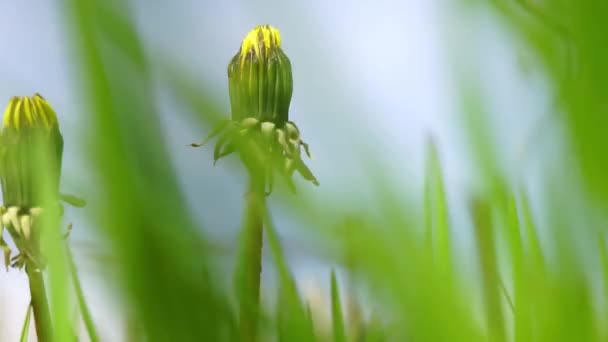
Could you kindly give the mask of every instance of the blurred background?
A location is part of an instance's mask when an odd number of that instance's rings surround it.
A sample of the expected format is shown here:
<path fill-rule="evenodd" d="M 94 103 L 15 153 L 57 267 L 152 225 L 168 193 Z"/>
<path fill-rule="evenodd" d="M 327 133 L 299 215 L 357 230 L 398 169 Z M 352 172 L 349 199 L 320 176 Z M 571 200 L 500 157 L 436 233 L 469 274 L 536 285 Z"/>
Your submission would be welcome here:
<path fill-rule="evenodd" d="M 0 99 L 6 104 L 11 96 L 41 93 L 56 110 L 65 142 L 61 190 L 86 198 L 88 205 L 82 209 L 66 208 L 64 222 L 75 225 L 69 240 L 90 309 L 101 341 L 134 341 L 138 331 L 150 340 L 231 340 L 215 321 L 228 322 L 233 318 L 233 279 L 247 178 L 237 157 L 224 158 L 214 168 L 211 146 L 197 149 L 187 146 L 206 137 L 219 117 L 229 117 L 227 66 L 246 33 L 258 24 L 270 24 L 282 31 L 283 47 L 293 66 L 294 93 L 290 111 L 314 157 L 307 163 L 321 183 L 318 188 L 299 179 L 295 196 L 281 182 L 267 201 L 285 258 L 302 302 L 309 305 L 319 340 L 332 339 L 330 272 L 336 270 L 350 340 L 376 340 L 362 333 L 380 321 L 380 340 L 565 340 L 601 340 L 606 337 L 606 289 L 603 248 L 608 198 L 608 151 L 603 132 L 608 127 L 606 85 L 607 75 L 604 15 L 608 7 L 590 0 L 575 4 L 564 1 L 293 1 L 136 1 L 82 2 L 67 1 L 2 1 L 0 5 Z M 22 271 L 0 272 L 0 341 L 17 341 L 29 299 L 27 279 Z M 261 300 L 271 313 L 284 280 L 265 240 Z M 84 330 L 69 294 L 52 309 L 64 305 L 72 323 Z M 264 337 L 280 321 L 271 314 L 262 327 Z M 541 307 L 554 309 L 547 319 L 538 319 Z M 193 269 L 205 269 L 203 279 L 192 276 Z M 484 210 L 491 213 L 489 221 L 479 217 Z M 446 326 L 441 333 L 431 327 Z"/>

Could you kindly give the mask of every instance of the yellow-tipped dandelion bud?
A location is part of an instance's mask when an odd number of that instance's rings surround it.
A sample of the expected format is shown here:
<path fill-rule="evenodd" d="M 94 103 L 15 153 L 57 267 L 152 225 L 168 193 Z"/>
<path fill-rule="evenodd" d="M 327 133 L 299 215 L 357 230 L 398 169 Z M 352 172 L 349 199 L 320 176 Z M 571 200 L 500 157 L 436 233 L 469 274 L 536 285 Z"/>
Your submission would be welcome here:
<path fill-rule="evenodd" d="M 281 35 L 277 29 L 269 25 L 260 25 L 251 30 L 242 41 L 238 51 L 229 64 L 228 69 L 229 87 L 232 115 L 232 119 L 221 123 L 202 144 L 192 144 L 192 146 L 201 146 L 214 136 L 219 135 L 214 152 L 214 162 L 238 149 L 251 172 L 259 172 L 262 168 L 267 187 L 272 188 L 273 173 L 276 169 L 285 176 L 292 187 L 291 174 L 296 170 L 306 179 L 318 186 L 317 180 L 300 158 L 301 145 L 309 157 L 308 145 L 301 140 L 299 131 L 295 124 L 289 120 L 289 109 L 293 91 L 292 70 L 290 60 L 281 48 Z M 237 146 L 246 146 L 245 150 Z"/>
<path fill-rule="evenodd" d="M 46 100 L 38 94 L 30 97 L 15 97 L 11 98 L 4 114 L 2 130 L 0 136 L 0 176 L 4 205 L 0 209 L 3 225 L 0 229 L 0 246 L 3 250 L 5 266 L 11 265 L 18 268 L 28 265 L 34 269 L 44 268 L 44 260 L 40 251 L 40 231 L 36 225 L 36 219 L 43 208 L 56 207 L 59 203 L 59 183 L 63 146 L 63 139 L 60 133 L 56 114 Z M 11 259 L 11 251 L 1 235 L 4 227 L 8 229 L 20 253 Z"/>
<path fill-rule="evenodd" d="M 290 61 L 281 48 L 281 39 L 279 31 L 274 27 L 267 25 L 260 25 L 251 30 L 243 40 L 238 51 L 231 61 L 228 67 L 229 87 L 233 120 L 242 120 L 246 118 L 255 118 L 261 121 L 269 121 L 281 126 L 288 121 L 288 114 L 293 88 L 292 74 Z"/>
<path fill-rule="evenodd" d="M 55 201 L 59 195 L 59 183 L 63 146 L 63 139 L 60 133 L 56 114 L 46 100 L 38 94 L 30 97 L 15 97 L 11 98 L 4 114 L 3 125 L 0 141 L 0 178 L 2 186 L 4 205 L 8 207 L 18 207 L 24 209 L 43 206 L 43 201 Z"/>

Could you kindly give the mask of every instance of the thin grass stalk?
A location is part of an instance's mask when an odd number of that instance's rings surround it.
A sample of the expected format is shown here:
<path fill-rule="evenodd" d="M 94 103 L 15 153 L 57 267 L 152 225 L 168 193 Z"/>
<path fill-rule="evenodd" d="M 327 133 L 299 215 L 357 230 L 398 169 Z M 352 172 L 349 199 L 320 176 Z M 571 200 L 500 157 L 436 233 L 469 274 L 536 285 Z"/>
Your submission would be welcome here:
<path fill-rule="evenodd" d="M 91 342 L 98 342 L 99 338 L 89 309 L 87 305 L 74 261 L 73 256 L 70 249 L 66 243 L 66 255 L 68 263 L 69 269 L 77 299 L 79 308 L 81 314 Z"/>
<path fill-rule="evenodd" d="M 313 318 L 309 305 L 304 305 L 298 294 L 295 282 L 289 271 L 287 263 L 283 253 L 277 233 L 269 212 L 267 208 L 265 208 L 264 226 L 269 248 L 275 263 L 279 277 L 278 303 L 277 322 L 279 334 L 278 336 L 280 341 L 316 341 Z"/>
<path fill-rule="evenodd" d="M 32 309 L 32 305 L 30 304 L 29 303 L 28 307 L 24 321 L 20 337 L 20 342 L 27 342 L 29 338 L 29 330 L 31 318 Z"/>
<path fill-rule="evenodd" d="M 269 210 L 265 207 L 265 229 L 269 247 L 273 258 L 274 258 L 280 280 L 287 286 L 289 291 L 294 295 L 297 295 L 297 291 L 295 283 L 291 274 L 290 274 L 288 266 L 286 261 L 284 255 L 274 223 L 272 222 Z"/>
<path fill-rule="evenodd" d="M 31 299 L 31 304 L 33 312 L 37 337 L 39 342 L 45 342 L 52 341 L 53 332 L 49 307 L 48 300 L 45 289 L 44 280 L 41 272 L 33 267 L 28 266 L 26 272 L 28 277 Z"/>

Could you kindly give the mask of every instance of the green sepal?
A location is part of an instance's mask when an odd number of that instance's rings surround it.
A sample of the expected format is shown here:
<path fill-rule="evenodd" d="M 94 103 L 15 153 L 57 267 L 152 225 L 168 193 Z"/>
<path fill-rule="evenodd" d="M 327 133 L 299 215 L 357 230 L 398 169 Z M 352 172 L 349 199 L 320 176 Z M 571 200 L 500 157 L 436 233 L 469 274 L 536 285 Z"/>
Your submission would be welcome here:
<path fill-rule="evenodd" d="M 213 138 L 225 130 L 229 125 L 233 123 L 232 120 L 226 119 L 221 121 L 204 140 L 200 143 L 194 143 L 190 144 L 190 146 L 195 147 L 201 147 L 205 145 Z"/>
<path fill-rule="evenodd" d="M 7 272 L 11 262 L 11 250 L 2 236 L 2 232 L 3 228 L 0 227 L 0 247 L 3 251 L 3 254 L 4 264 Z"/>
<path fill-rule="evenodd" d="M 307 166 L 305 163 L 300 160 L 296 160 L 296 169 L 301 176 L 305 179 L 313 183 L 314 185 L 319 186 L 319 183 L 316 178 L 312 172 Z"/>
<path fill-rule="evenodd" d="M 231 129 L 225 132 L 218 140 L 215 146 L 214 151 L 214 166 L 219 159 L 233 152 L 235 148 L 231 142 L 235 131 Z"/>
<path fill-rule="evenodd" d="M 82 208 L 86 206 L 86 202 L 85 200 L 74 195 L 62 193 L 60 193 L 59 198 L 64 202 L 69 204 L 74 207 L 78 208 Z"/>

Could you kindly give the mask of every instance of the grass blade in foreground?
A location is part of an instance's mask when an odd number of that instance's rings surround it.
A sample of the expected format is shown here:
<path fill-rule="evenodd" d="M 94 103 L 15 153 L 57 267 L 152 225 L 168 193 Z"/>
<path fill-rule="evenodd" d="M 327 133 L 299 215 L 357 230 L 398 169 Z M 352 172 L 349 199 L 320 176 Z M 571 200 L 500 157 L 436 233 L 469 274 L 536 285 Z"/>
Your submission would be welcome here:
<path fill-rule="evenodd" d="M 519 219 L 517 202 L 514 193 L 510 193 L 508 202 L 506 227 L 507 231 L 507 237 L 510 249 L 510 256 L 512 272 L 513 292 L 512 296 L 514 309 L 513 311 L 514 319 L 514 341 L 529 341 L 531 337 L 529 310 L 528 289 L 525 274 L 524 256 L 522 236 Z"/>
<path fill-rule="evenodd" d="M 164 131 L 157 108 L 155 88 L 151 79 L 151 66 L 134 23 L 131 1 L 86 1 L 71 0 L 63 2 L 66 19 L 78 66 L 79 85 L 89 125 L 85 137 L 90 166 L 100 190 L 91 210 L 95 211 L 93 225 L 110 245 L 116 258 L 116 284 L 124 301 L 125 309 L 142 328 L 143 339 L 186 341 L 223 341 L 230 335 L 233 317 L 224 295 L 217 287 L 216 278 L 208 266 L 209 256 L 199 227 L 195 224 L 179 185 L 171 156 L 163 139 Z"/>
<path fill-rule="evenodd" d="M 266 208 L 265 215 L 265 231 L 267 235 L 269 245 L 279 277 L 279 289 L 277 299 L 277 303 L 276 322 L 279 341 L 300 342 L 316 341 L 315 337 L 314 326 L 309 308 L 304 306 L 298 294 L 295 282 L 289 271 L 274 225 L 271 219 L 269 211 Z"/>
<path fill-rule="evenodd" d="M 30 323 L 32 307 L 31 303 L 28 307 L 22 329 L 20 337 L 20 342 L 27 342 L 28 340 Z"/>
<path fill-rule="evenodd" d="M 342 307 L 340 299 L 340 295 L 335 273 L 332 269 L 331 276 L 331 293 L 332 313 L 333 333 L 335 342 L 346 342 L 343 314 L 342 313 Z"/>
<path fill-rule="evenodd" d="M 99 338 L 89 309 L 86 302 L 80 281 L 71 251 L 69 246 L 66 242 L 66 256 L 72 281 L 72 284 L 76 293 L 77 300 L 80 311 L 91 342 L 98 342 Z"/>
<path fill-rule="evenodd" d="M 426 226 L 429 252 L 432 252 L 433 263 L 438 270 L 440 277 L 443 281 L 450 281 L 452 277 L 451 270 L 451 262 L 450 235 L 448 221 L 447 202 L 445 192 L 441 166 L 439 159 L 437 148 L 434 141 L 430 140 L 427 146 L 426 177 L 425 180 L 425 210 Z"/>
<path fill-rule="evenodd" d="M 481 264 L 481 271 L 483 294 L 489 337 L 490 341 L 505 341 L 505 335 L 504 323 L 502 314 L 499 277 L 497 267 L 497 260 L 495 248 L 495 234 L 492 223 L 492 215 L 490 204 L 482 199 L 476 198 L 471 202 L 471 210 L 474 221 L 475 234 L 477 238 L 478 250 L 479 255 L 478 259 Z"/>

